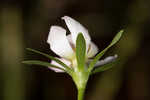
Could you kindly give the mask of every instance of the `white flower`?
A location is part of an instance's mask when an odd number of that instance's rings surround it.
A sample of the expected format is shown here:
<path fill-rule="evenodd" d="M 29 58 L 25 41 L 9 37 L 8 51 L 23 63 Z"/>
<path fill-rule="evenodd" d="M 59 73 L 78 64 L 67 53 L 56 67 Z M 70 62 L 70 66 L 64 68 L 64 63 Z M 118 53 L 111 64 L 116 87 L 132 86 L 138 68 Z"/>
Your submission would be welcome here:
<path fill-rule="evenodd" d="M 51 26 L 47 42 L 50 44 L 50 49 L 57 54 L 57 55 L 61 57 L 59 59 L 67 65 L 73 68 L 74 66 L 75 68 L 77 64 L 75 63 L 76 61 L 76 52 L 75 48 L 76 44 L 76 40 L 79 33 L 82 33 L 85 39 L 86 43 L 86 56 L 87 62 L 89 61 L 88 59 L 93 57 L 98 51 L 98 47 L 92 42 L 87 29 L 84 27 L 78 22 L 70 17 L 66 16 L 62 17 L 62 18 L 65 22 L 71 34 L 66 35 L 66 30 L 63 28 L 59 26 Z M 50 68 L 56 72 L 63 72 L 63 71 L 56 68 Z M 62 66 L 54 61 L 51 62 L 51 63 L 60 67 L 63 68 Z"/>

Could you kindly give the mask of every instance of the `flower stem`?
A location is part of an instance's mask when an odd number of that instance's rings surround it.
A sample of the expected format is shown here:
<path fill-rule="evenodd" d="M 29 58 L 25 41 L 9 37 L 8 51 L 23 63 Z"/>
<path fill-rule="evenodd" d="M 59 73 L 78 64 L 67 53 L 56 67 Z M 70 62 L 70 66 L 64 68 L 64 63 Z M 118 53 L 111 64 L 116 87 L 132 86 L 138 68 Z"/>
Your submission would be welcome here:
<path fill-rule="evenodd" d="M 78 100 L 83 100 L 84 96 L 85 88 L 78 88 Z"/>
<path fill-rule="evenodd" d="M 74 82 L 75 82 L 78 92 L 78 100 L 83 100 L 84 96 L 85 89 L 87 84 L 87 82 L 89 78 L 89 72 L 85 70 L 81 71 L 83 70 L 76 69 L 74 72 L 73 74 L 72 72 L 72 77 Z"/>

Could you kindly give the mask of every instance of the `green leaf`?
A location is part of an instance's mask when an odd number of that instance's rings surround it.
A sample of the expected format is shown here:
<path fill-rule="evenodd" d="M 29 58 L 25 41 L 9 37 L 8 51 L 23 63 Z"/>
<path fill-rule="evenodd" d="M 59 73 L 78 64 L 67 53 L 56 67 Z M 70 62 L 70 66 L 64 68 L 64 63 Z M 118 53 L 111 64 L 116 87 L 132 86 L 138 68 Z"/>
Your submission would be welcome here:
<path fill-rule="evenodd" d="M 113 39 L 110 45 L 111 46 L 112 46 L 118 42 L 122 35 L 124 31 L 125 30 L 120 30 L 120 33 L 119 31 Z"/>
<path fill-rule="evenodd" d="M 110 69 L 114 67 L 114 65 L 116 65 L 118 61 L 119 60 L 115 60 L 115 61 L 108 63 L 102 66 L 97 67 L 94 69 L 93 70 L 91 74 L 96 74 L 96 73 L 105 71 Z"/>
<path fill-rule="evenodd" d="M 32 52 L 40 54 L 52 60 L 53 60 L 64 67 L 68 72 L 71 72 L 73 70 L 71 68 L 58 59 L 49 55 L 36 50 L 29 48 L 27 48 L 27 50 L 32 51 Z"/>
<path fill-rule="evenodd" d="M 84 37 L 82 34 L 83 33 L 79 33 L 77 37 L 76 44 L 76 56 L 79 70 L 83 69 L 84 68 L 85 60 L 86 49 L 86 45 Z"/>
<path fill-rule="evenodd" d="M 109 46 L 108 46 L 102 51 L 98 54 L 96 56 L 90 64 L 88 70 L 90 72 L 93 70 L 94 66 L 99 59 L 104 55 L 107 50 L 119 41 L 124 31 L 125 30 L 121 30 L 121 31 L 117 33 L 117 34 L 113 39 Z"/>
<path fill-rule="evenodd" d="M 30 60 L 28 61 L 24 61 L 21 63 L 32 65 L 39 65 L 47 67 L 51 67 L 56 68 L 62 70 L 66 72 L 66 70 L 55 65 L 51 64 L 47 62 L 35 60 Z"/>

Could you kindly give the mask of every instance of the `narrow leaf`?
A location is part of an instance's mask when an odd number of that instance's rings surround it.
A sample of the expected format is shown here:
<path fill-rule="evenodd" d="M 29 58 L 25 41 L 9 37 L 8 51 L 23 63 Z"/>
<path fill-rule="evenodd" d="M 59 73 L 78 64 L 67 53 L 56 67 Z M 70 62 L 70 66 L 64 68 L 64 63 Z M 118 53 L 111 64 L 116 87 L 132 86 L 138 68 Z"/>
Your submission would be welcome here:
<path fill-rule="evenodd" d="M 110 45 L 112 46 L 113 45 L 117 43 L 121 37 L 124 31 L 125 30 L 120 30 L 120 32 L 118 32 L 112 41 Z"/>
<path fill-rule="evenodd" d="M 68 66 L 58 59 L 49 55 L 36 50 L 29 48 L 27 48 L 27 50 L 32 51 L 32 52 L 40 54 L 52 60 L 53 60 L 64 67 L 66 70 L 71 71 L 72 69 L 68 67 L 70 66 Z"/>
<path fill-rule="evenodd" d="M 119 60 L 116 60 L 110 63 L 105 64 L 105 65 L 94 68 L 91 74 L 96 74 L 96 73 L 105 71 L 110 69 L 114 67 L 118 61 Z"/>
<path fill-rule="evenodd" d="M 104 55 L 107 50 L 119 41 L 124 31 L 122 29 L 121 31 L 117 33 L 117 34 L 113 39 L 109 46 L 108 46 L 102 51 L 98 54 L 96 56 L 90 64 L 88 70 L 90 72 L 93 70 L 94 66 L 99 59 Z"/>
<path fill-rule="evenodd" d="M 62 70 L 66 72 L 66 70 L 55 65 L 51 64 L 47 62 L 35 60 L 30 60 L 28 61 L 24 61 L 21 63 L 32 65 L 39 65 L 47 67 L 51 67 L 56 68 Z"/>
<path fill-rule="evenodd" d="M 83 33 L 79 33 L 77 37 L 76 44 L 76 56 L 79 70 L 80 69 L 84 69 L 81 67 L 84 67 L 85 61 L 86 47 L 86 45 L 84 37 L 82 34 Z"/>

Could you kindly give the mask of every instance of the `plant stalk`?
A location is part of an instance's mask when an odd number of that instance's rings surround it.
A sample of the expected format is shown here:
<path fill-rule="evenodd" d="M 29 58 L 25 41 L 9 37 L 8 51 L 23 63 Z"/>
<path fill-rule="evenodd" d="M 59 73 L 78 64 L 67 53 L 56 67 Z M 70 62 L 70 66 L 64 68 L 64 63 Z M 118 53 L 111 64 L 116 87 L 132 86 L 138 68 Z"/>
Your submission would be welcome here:
<path fill-rule="evenodd" d="M 78 100 L 83 100 L 84 98 L 85 88 L 78 88 Z"/>

